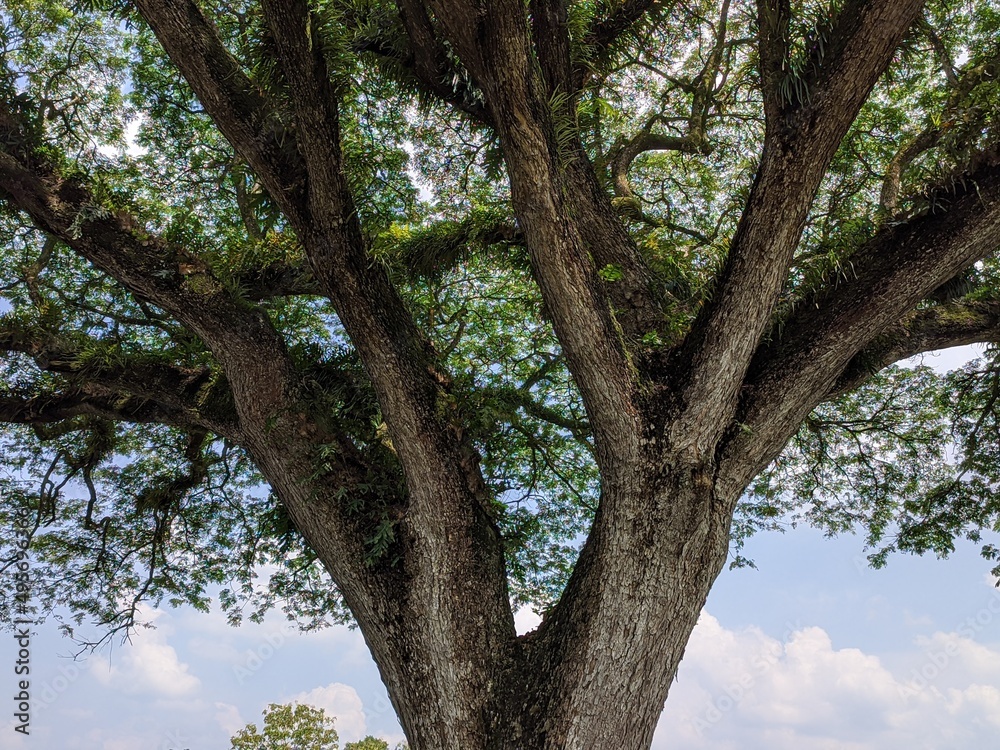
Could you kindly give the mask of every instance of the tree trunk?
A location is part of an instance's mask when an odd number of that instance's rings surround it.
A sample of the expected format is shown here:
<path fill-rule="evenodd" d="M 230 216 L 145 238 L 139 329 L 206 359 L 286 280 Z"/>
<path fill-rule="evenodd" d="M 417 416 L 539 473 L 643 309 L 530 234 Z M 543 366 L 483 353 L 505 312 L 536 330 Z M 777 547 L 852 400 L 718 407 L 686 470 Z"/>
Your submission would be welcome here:
<path fill-rule="evenodd" d="M 347 540 L 332 533 L 335 502 L 324 489 L 300 481 L 311 445 L 290 449 L 291 436 L 279 437 L 274 426 L 255 443 L 255 459 L 288 508 L 296 524 L 332 574 L 359 623 L 413 750 L 549 750 L 608 746 L 647 749 L 689 637 L 712 584 L 725 562 L 734 495 L 716 496 L 712 466 L 665 460 L 655 441 L 643 443 L 614 483 L 606 481 L 599 514 L 562 599 L 534 633 L 517 637 L 508 603 L 466 589 L 458 606 L 440 599 L 456 595 L 443 589 L 447 581 L 462 577 L 459 570 L 442 569 L 433 581 L 421 570 L 366 569 L 344 565 Z M 454 555 L 451 562 L 476 559 L 472 551 Z M 360 535 L 352 541 L 362 555 Z"/>
<path fill-rule="evenodd" d="M 371 532 L 360 516 L 354 529 L 344 525 L 341 490 L 347 482 L 339 476 L 316 477 L 311 459 L 318 444 L 302 438 L 300 425 L 279 420 L 263 426 L 247 444 L 256 464 L 282 500 L 296 526 L 331 575 L 361 629 L 412 748 L 487 748 L 495 729 L 499 690 L 504 688 L 503 674 L 511 672 L 519 651 L 509 598 L 498 530 L 473 496 L 466 496 L 466 517 L 440 519 L 436 537 L 430 539 L 418 520 L 402 517 L 396 530 L 397 542 L 393 550 L 377 560 L 368 559 L 365 541 Z M 429 502 L 447 499 L 455 490 L 446 479 L 422 489 Z"/>
<path fill-rule="evenodd" d="M 662 463 L 641 460 L 629 480 L 606 490 L 605 507 L 615 508 L 617 519 L 596 518 L 595 530 L 585 546 L 565 596 L 569 606 L 558 608 L 526 644 L 530 700 L 519 708 L 527 731 L 519 746 L 545 749 L 602 747 L 648 748 L 659 716 L 691 632 L 711 586 L 726 560 L 732 503 L 714 496 L 711 475 L 700 467 L 675 464 L 665 471 Z"/>

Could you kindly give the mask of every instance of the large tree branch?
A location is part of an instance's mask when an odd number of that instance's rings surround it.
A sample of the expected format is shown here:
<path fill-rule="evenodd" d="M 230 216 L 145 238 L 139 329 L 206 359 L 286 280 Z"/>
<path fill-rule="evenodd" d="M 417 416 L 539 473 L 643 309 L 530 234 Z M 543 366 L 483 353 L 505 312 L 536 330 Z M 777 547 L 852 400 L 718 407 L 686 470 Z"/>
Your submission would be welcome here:
<path fill-rule="evenodd" d="M 264 314 L 233 298 L 198 259 L 158 237 L 143 231 L 128 214 L 111 212 L 96 203 L 86 186 L 72 179 L 64 179 L 41 159 L 35 160 L 32 170 L 7 153 L 0 152 L 0 193 L 30 216 L 36 226 L 57 238 L 138 296 L 161 307 L 203 339 L 219 360 L 232 384 L 242 418 L 264 424 L 274 410 L 280 409 L 292 370 L 282 341 Z"/>
<path fill-rule="evenodd" d="M 886 171 L 880 195 L 880 206 L 887 216 L 893 216 L 898 210 L 902 176 L 907 167 L 921 154 L 937 145 L 942 134 L 941 128 L 936 127 L 929 127 L 922 131 L 898 150 L 890 161 Z"/>
<path fill-rule="evenodd" d="M 295 111 L 300 147 L 309 177 L 308 220 L 295 225 L 315 276 L 332 300 L 375 386 L 401 460 L 414 476 L 434 466 L 438 478 L 423 488 L 415 481 L 412 488 L 418 495 L 434 486 L 436 495 L 445 476 L 458 483 L 455 494 L 468 501 L 467 490 L 482 481 L 476 470 L 467 475 L 470 447 L 456 441 L 448 419 L 442 419 L 438 406 L 447 377 L 437 370 L 434 358 L 384 269 L 370 260 L 343 170 L 336 93 L 332 87 L 319 40 L 312 36 L 309 6 L 302 0 L 265 0 L 263 8 L 275 40 Z"/>
<path fill-rule="evenodd" d="M 61 374 L 69 386 L 89 395 L 117 394 L 123 402 L 129 402 L 129 413 L 136 412 L 138 404 L 143 404 L 141 411 L 144 415 L 159 413 L 170 416 L 170 424 L 210 430 L 217 434 L 236 439 L 239 432 L 238 422 L 231 406 L 229 390 L 224 380 L 213 379 L 211 369 L 204 367 L 186 367 L 167 361 L 154 361 L 147 355 L 114 351 L 107 361 L 87 357 L 84 352 L 101 348 L 102 342 L 91 340 L 84 342 L 81 334 L 63 337 L 38 330 L 8 329 L 0 331 L 0 351 L 23 353 L 31 357 L 40 370 Z"/>
<path fill-rule="evenodd" d="M 447 57 L 436 62 L 436 66 L 418 66 L 415 52 L 407 47 L 379 36 L 367 36 L 358 38 L 354 47 L 357 52 L 371 54 L 380 65 L 389 67 L 391 72 L 397 67 L 401 69 L 407 80 L 411 80 L 423 92 L 440 100 L 466 115 L 481 125 L 492 127 L 492 117 L 483 105 L 480 93 L 456 70 Z"/>
<path fill-rule="evenodd" d="M 410 41 L 410 49 L 413 55 L 413 70 L 421 80 L 432 85 L 439 81 L 444 70 L 445 53 L 432 24 L 422 0 L 396 0 L 396 6 L 399 10 L 399 15 Z"/>
<path fill-rule="evenodd" d="M 777 122 L 781 117 L 785 103 L 781 92 L 783 80 L 788 73 L 789 39 L 789 28 L 791 17 L 791 9 L 789 0 L 757 0 L 758 32 L 758 49 L 762 94 L 763 92 L 765 116 L 768 122 Z"/>
<path fill-rule="evenodd" d="M 570 47 L 567 0 L 530 0 L 529 6 L 531 19 L 533 40 L 544 80 L 549 94 L 575 95 L 577 86 L 574 84 Z"/>
<path fill-rule="evenodd" d="M 405 32 L 408 44 L 384 36 L 366 38 L 359 44 L 359 51 L 370 52 L 381 58 L 391 60 L 411 74 L 413 79 L 424 92 L 450 105 L 480 124 L 489 127 L 493 126 L 492 116 L 483 105 L 482 96 L 469 79 L 467 74 L 445 47 L 429 14 L 424 0 L 395 0 Z"/>
<path fill-rule="evenodd" d="M 2 103 L 0 110 L 0 126 L 5 150 L 0 151 L 0 195 L 27 214 L 38 228 L 54 236 L 127 289 L 140 301 L 152 302 L 199 336 L 219 360 L 234 398 L 241 441 L 289 505 L 297 526 L 314 542 L 346 591 L 354 593 L 377 584 L 377 577 L 365 565 L 364 530 L 357 519 L 346 518 L 333 492 L 364 484 L 370 472 L 351 458 L 350 444 L 326 432 L 303 408 L 301 384 L 283 341 L 264 312 L 231 295 L 200 259 L 142 228 L 130 215 L 101 207 L 80 179 L 63 177 L 38 150 L 16 116 Z M 89 399 L 71 408 L 96 410 L 110 419 L 130 417 L 162 421 L 178 419 L 179 410 L 134 396 L 128 413 L 109 411 L 107 401 Z M 314 441 L 342 446 L 340 458 L 330 461 L 322 503 L 314 486 L 302 480 L 315 474 Z M 104 385 L 84 384 L 94 397 L 105 397 Z M 10 402 L 9 408 L 15 413 L 35 406 Z M 125 389 L 112 388 L 118 398 Z"/>
<path fill-rule="evenodd" d="M 1000 246 L 1000 160 L 986 155 L 983 164 L 968 174 L 956 187 L 941 192 L 951 205 L 928 213 L 905 224 L 883 229 L 850 259 L 851 277 L 827 286 L 805 301 L 774 335 L 773 340 L 758 350 L 743 390 L 743 399 L 736 419 L 743 426 L 724 448 L 725 459 L 740 481 L 748 479 L 772 458 L 809 411 L 837 386 L 853 358 L 867 346 L 879 347 L 877 337 L 886 332 L 892 341 L 893 327 L 934 290 Z M 907 325 L 917 326 L 923 314 L 916 314 Z M 983 324 L 986 311 L 980 311 L 977 322 Z"/>
<path fill-rule="evenodd" d="M 263 0 L 262 7 L 278 51 L 278 64 L 282 67 L 294 110 L 297 142 L 308 176 L 307 195 L 309 218 L 315 222 L 331 222 L 333 226 L 323 228 L 349 246 L 335 250 L 342 254 L 360 251 L 363 243 L 354 205 L 346 184 L 342 161 L 338 97 L 323 55 L 323 46 L 307 3 L 293 0 Z M 242 151 L 250 144 L 240 140 L 235 146 Z M 217 110 L 210 108 L 210 112 L 218 123 Z M 304 225 L 293 220 L 301 231 Z M 346 223 L 347 232 L 339 230 Z"/>
<path fill-rule="evenodd" d="M 628 171 L 635 160 L 641 154 L 653 151 L 673 151 L 690 154 L 705 153 L 710 150 L 703 134 L 690 134 L 682 136 L 669 135 L 650 132 L 653 123 L 652 119 L 647 127 L 619 147 L 611 160 L 611 171 L 613 188 L 617 197 L 630 200 L 637 200 L 628 179 Z"/>
<path fill-rule="evenodd" d="M 1000 343 L 1000 300 L 951 302 L 914 311 L 884 332 L 852 358 L 824 399 L 829 400 L 855 389 L 880 370 L 896 362 L 921 354 L 948 348 L 979 343 Z"/>
<path fill-rule="evenodd" d="M 445 89 L 442 83 L 442 78 L 448 64 L 445 51 L 438 38 L 422 0 L 397 0 L 396 5 L 410 44 L 413 70 L 419 80 L 436 92 L 440 89 Z"/>
<path fill-rule="evenodd" d="M 925 0 L 846 0 L 832 24 L 821 22 L 813 31 L 816 39 L 808 38 L 800 60 L 786 60 L 786 75 L 800 78 L 805 88 L 785 87 L 782 94 L 785 125 L 796 131 L 807 131 L 819 135 L 815 128 L 830 127 L 833 132 L 839 130 L 845 117 L 851 122 L 875 83 L 886 69 L 897 47 L 913 24 L 919 19 Z M 815 122 L 827 119 L 835 120 L 832 126 Z M 841 139 L 836 138 L 834 148 Z"/>
<path fill-rule="evenodd" d="M 831 30 L 824 53 L 810 53 L 809 96 L 801 99 L 784 99 L 769 107 L 764 149 L 756 179 L 710 301 L 703 310 L 681 350 L 677 361 L 691 364 L 681 368 L 682 412 L 671 429 L 678 446 L 694 440 L 693 448 L 702 455 L 712 451 L 736 407 L 738 394 L 756 345 L 767 324 L 784 282 L 814 197 L 839 144 L 905 34 L 919 13 L 924 0 L 853 0 L 846 3 Z M 780 45 L 782 3 L 761 2 L 762 14 L 776 15 L 778 20 L 762 17 L 762 26 L 776 26 L 766 39 L 767 45 Z M 762 54 L 762 64 L 770 66 L 785 49 Z M 764 68 L 764 85 L 775 71 Z"/>
<path fill-rule="evenodd" d="M 614 446 L 620 447 L 635 438 L 637 407 L 634 377 L 619 331 L 637 339 L 661 322 L 653 299 L 652 278 L 601 191 L 590 164 L 578 142 L 571 148 L 560 148 L 555 135 L 557 125 L 572 116 L 563 97 L 549 98 L 545 81 L 534 63 L 529 22 L 523 6 L 516 2 L 493 3 L 485 16 L 467 0 L 433 0 L 435 12 L 449 38 L 485 93 L 487 106 L 493 110 L 510 177 L 514 209 L 525 238 L 537 281 L 594 426 L 598 455 L 607 459 L 604 468 L 613 472 Z M 619 271 L 620 281 L 603 286 L 596 271 L 609 266 Z M 620 312 L 617 324 L 608 307 L 612 298 Z"/>
<path fill-rule="evenodd" d="M 249 78 L 223 44 L 216 29 L 193 0 L 136 0 L 136 6 L 170 57 L 221 131 L 254 170 L 279 206 L 293 219 L 303 211 L 306 195 L 304 168 L 295 149 L 283 149 L 272 116 L 273 110 L 260 90 Z"/>
<path fill-rule="evenodd" d="M 942 70 L 950 86 L 957 86 L 959 82 L 958 75 L 954 61 L 944 42 L 930 23 L 925 16 L 919 24 L 920 30 L 927 35 Z"/>
<path fill-rule="evenodd" d="M 79 386 L 72 386 L 56 392 L 23 395 L 0 395 L 0 422 L 13 424 L 40 425 L 57 423 L 83 415 L 95 416 L 112 421 L 146 424 L 160 424 L 185 429 L 206 428 L 217 434 L 226 435 L 201 421 L 192 419 L 190 413 L 151 400 L 133 396 L 96 384 L 87 384 Z"/>
<path fill-rule="evenodd" d="M 0 194 L 28 214 L 36 226 L 58 238 L 140 298 L 156 304 L 201 337 L 223 367 L 239 417 L 239 439 L 287 505 L 296 524 L 324 560 L 356 612 L 371 609 L 373 592 L 384 592 L 398 584 L 397 573 L 367 565 L 366 540 L 376 522 L 368 515 L 346 513 L 338 493 L 353 493 L 371 509 L 402 502 L 402 497 L 365 488 L 385 467 L 369 467 L 347 437 L 324 427 L 326 415 L 315 415 L 283 342 L 263 311 L 231 296 L 199 259 L 138 227 L 132 217 L 101 208 L 83 184 L 61 176 L 23 144 L 15 144 L 19 156 L 30 160 L 31 169 L 8 153 L 0 152 Z M 54 420 L 77 413 L 93 413 L 110 418 L 185 424 L 192 417 L 180 409 L 139 396 L 130 396 L 117 411 L 113 408 L 129 390 L 88 381 L 76 386 L 85 395 L 62 398 L 61 409 L 38 414 L 41 404 L 15 398 L 5 404 L 11 417 Z M 309 480 L 317 476 L 315 445 L 334 447 L 323 466 L 321 483 Z M 68 371 L 67 378 L 84 377 L 87 372 L 73 373 L 72 362 L 48 359 L 48 365 Z M 129 373 L 119 373 L 128 387 L 144 393 Z M 114 379 L 112 372 L 97 370 L 103 378 Z M 397 486 L 398 478 L 385 481 L 386 488 Z M 163 390 L 154 388 L 156 398 L 163 400 Z M 135 376 L 153 376 L 139 369 Z M 170 379 L 161 369 L 155 375 Z"/>

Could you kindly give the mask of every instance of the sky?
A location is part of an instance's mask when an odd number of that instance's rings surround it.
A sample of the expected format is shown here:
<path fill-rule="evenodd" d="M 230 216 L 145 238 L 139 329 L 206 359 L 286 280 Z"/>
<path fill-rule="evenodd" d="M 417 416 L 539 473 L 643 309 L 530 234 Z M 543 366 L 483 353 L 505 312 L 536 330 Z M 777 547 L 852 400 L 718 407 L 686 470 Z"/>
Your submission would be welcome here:
<path fill-rule="evenodd" d="M 827 539 L 815 530 L 800 528 L 783 533 L 764 533 L 749 540 L 746 551 L 758 568 L 724 571 L 710 595 L 689 644 L 653 741 L 654 750 L 905 750 L 993 746 L 1000 733 L 1000 592 L 975 544 L 962 545 L 948 560 L 897 555 L 882 571 L 869 569 L 860 537 Z M 0 748 L 7 750 L 227 750 L 230 736 L 249 722 L 259 722 L 266 704 L 298 701 L 320 706 L 336 717 L 342 744 L 373 733 L 393 743 L 404 739 L 360 632 L 342 627 L 301 635 L 276 612 L 262 623 L 230 628 L 222 612 L 203 613 L 184 608 L 146 611 L 153 628 L 139 630 L 128 643 L 74 662 L 73 643 L 60 636 L 54 622 L 36 627 L 31 644 L 31 736 L 13 732 L 16 644 L 8 633 L 0 633 L 0 696 L 11 696 L 0 714 Z M 528 610 L 516 617 L 521 631 L 532 629 L 539 619 Z M 968 354 L 954 354 L 927 361 L 944 369 Z"/>

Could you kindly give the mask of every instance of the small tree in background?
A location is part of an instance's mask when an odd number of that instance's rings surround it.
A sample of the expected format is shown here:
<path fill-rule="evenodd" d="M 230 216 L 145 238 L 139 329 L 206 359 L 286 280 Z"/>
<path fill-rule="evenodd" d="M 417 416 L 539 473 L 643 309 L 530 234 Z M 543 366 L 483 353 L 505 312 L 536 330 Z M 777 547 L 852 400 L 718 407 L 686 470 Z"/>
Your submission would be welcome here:
<path fill-rule="evenodd" d="M 353 743 L 349 743 L 345 745 L 345 750 L 390 750 L 387 742 L 369 735 L 363 739 Z"/>
<path fill-rule="evenodd" d="M 231 738 L 231 750 L 338 750 L 339 737 L 335 727 L 335 717 L 327 715 L 324 709 L 302 704 L 270 704 L 264 712 L 263 732 L 258 731 L 257 726 L 251 723 Z M 359 741 L 345 744 L 344 750 L 389 750 L 388 742 L 370 735 Z M 406 743 L 399 743 L 392 750 L 408 750 Z"/>
<path fill-rule="evenodd" d="M 335 719 L 327 715 L 324 709 L 301 704 L 270 704 L 264 712 L 263 731 L 258 731 L 257 726 L 251 723 L 231 738 L 231 750 L 337 750 L 339 737 L 334 727 Z M 364 750 L 378 746 L 358 745 Z"/>
<path fill-rule="evenodd" d="M 363 739 L 356 742 L 346 744 L 344 750 L 389 750 L 389 746 L 387 742 L 369 735 Z M 403 743 L 398 743 L 393 750 L 408 750 L 408 746 Z"/>

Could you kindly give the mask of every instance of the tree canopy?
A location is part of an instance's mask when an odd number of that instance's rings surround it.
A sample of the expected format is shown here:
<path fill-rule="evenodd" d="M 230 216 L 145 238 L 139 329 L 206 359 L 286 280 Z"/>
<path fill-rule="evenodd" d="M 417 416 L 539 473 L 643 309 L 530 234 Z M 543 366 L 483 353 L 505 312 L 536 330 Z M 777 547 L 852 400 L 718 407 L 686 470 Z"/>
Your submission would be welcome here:
<path fill-rule="evenodd" d="M 325 710 L 302 704 L 270 704 L 263 713 L 263 726 L 260 731 L 254 723 L 249 724 L 231 738 L 231 750 L 338 750 L 339 737 L 335 728 L 335 719 L 327 715 Z"/>
<path fill-rule="evenodd" d="M 328 715 L 324 709 L 304 704 L 271 704 L 264 710 L 262 729 L 251 723 L 236 733 L 231 739 L 231 750 L 339 750 L 339 735 L 335 728 L 336 718 Z M 388 742 L 370 735 L 358 741 L 346 743 L 343 750 L 389 750 Z M 405 745 L 400 744 L 394 750 L 406 750 Z"/>
<path fill-rule="evenodd" d="M 109 632 L 133 626 L 139 602 L 223 606 L 234 623 L 279 606 L 307 627 L 358 620 L 414 747 L 474 747 L 491 725 L 518 726 L 512 747 L 577 747 L 627 732 L 583 707 L 642 699 L 631 747 L 646 742 L 704 595 L 724 563 L 741 564 L 745 536 L 803 520 L 835 533 L 861 529 L 876 565 L 896 551 L 946 555 L 967 538 L 996 564 L 1000 473 L 1000 267 L 1000 6 L 992 0 L 537 0 L 480 4 L 467 0 L 9 0 L 0 12 L 0 351 L 2 355 L 0 525 L 31 513 L 34 597 L 41 617 L 63 607 Z M 950 375 L 901 361 L 927 351 L 973 343 L 988 345 L 976 360 Z M 549 614 L 536 637 L 516 639 L 510 612 L 527 604 Z M 634 650 L 591 669 L 588 656 L 631 638 Z M 496 707 L 524 700 L 541 707 L 522 721 Z M 439 714 L 423 717 L 417 695 L 438 696 Z M 0 589 L 0 620 L 10 620 L 15 599 Z"/>

